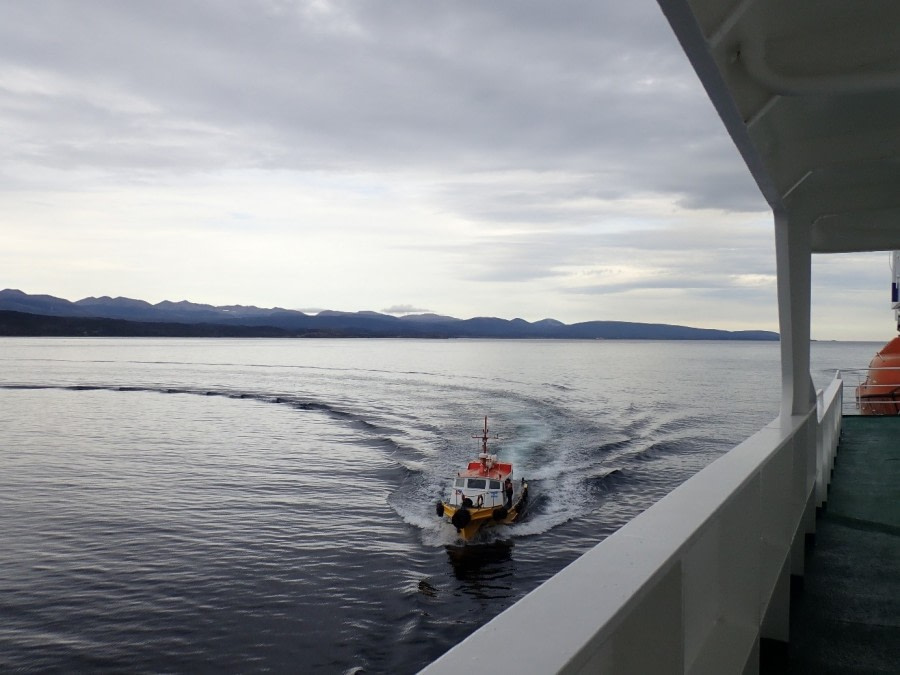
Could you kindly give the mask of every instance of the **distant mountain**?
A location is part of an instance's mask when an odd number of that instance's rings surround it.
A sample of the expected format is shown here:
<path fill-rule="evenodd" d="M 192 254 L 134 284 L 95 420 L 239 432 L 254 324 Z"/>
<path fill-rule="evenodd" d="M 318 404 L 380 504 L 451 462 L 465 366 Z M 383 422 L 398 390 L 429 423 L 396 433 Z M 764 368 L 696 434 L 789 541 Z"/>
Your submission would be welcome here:
<path fill-rule="evenodd" d="M 5 310 L 0 310 L 0 336 L 59 337 L 85 336 L 94 337 L 293 337 L 289 332 L 279 328 L 236 325 L 226 326 L 203 323 L 141 322 L 118 319 L 87 317 L 70 317 L 32 314 Z M 330 337 L 325 332 L 319 337 Z"/>
<path fill-rule="evenodd" d="M 398 318 L 403 321 L 432 322 L 438 323 L 439 322 L 455 322 L 461 320 L 456 318 L 447 316 L 443 316 L 431 313 L 425 313 L 421 314 L 414 314 L 404 315 Z"/>
<path fill-rule="evenodd" d="M 0 335 L 93 335 L 298 337 L 385 337 L 451 338 L 570 339 L 751 340 L 779 340 L 778 334 L 770 331 L 729 331 L 673 325 L 607 321 L 593 321 L 568 325 L 550 318 L 531 323 L 520 318 L 509 320 L 492 317 L 458 318 L 429 314 L 410 315 L 399 317 L 370 311 L 354 312 L 325 311 L 312 315 L 293 310 L 236 305 L 216 306 L 185 301 L 153 303 L 122 297 L 90 297 L 74 302 L 46 295 L 29 295 L 19 290 L 7 289 L 0 292 Z"/>
<path fill-rule="evenodd" d="M 76 305 L 66 300 L 47 295 L 28 295 L 19 290 L 7 289 L 0 292 L 0 309 L 38 314 L 71 316 L 80 315 L 87 315 L 87 311 L 81 313 Z"/>

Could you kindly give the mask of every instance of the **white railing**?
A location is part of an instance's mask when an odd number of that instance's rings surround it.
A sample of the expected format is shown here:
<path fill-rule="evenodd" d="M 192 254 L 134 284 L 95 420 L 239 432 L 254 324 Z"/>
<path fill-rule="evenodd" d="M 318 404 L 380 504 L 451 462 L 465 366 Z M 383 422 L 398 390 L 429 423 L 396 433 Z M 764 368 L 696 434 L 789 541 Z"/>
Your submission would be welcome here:
<path fill-rule="evenodd" d="M 777 419 L 700 472 L 423 670 L 429 675 L 473 672 L 654 674 L 659 673 L 737 673 L 758 671 L 760 637 L 787 641 L 789 620 L 790 575 L 802 572 L 805 534 L 815 529 L 815 506 L 824 496 L 840 430 L 842 386 L 838 377 L 819 395 L 817 409 L 800 416 Z"/>
<path fill-rule="evenodd" d="M 816 459 L 817 463 L 816 480 L 816 506 L 821 507 L 827 499 L 827 490 L 830 480 L 841 429 L 841 420 L 843 412 L 843 376 L 839 370 L 827 389 L 817 391 L 817 445 Z"/>

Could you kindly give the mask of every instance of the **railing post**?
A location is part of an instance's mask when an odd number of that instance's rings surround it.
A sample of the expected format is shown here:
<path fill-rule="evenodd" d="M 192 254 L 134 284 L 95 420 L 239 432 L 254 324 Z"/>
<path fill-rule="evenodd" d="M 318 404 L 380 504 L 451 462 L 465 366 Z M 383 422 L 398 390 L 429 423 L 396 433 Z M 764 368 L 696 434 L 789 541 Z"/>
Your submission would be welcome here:
<path fill-rule="evenodd" d="M 765 609 L 765 614 L 760 629 L 760 638 L 775 640 L 786 643 L 789 639 L 790 615 L 790 560 L 786 556 Z"/>
<path fill-rule="evenodd" d="M 817 395 L 817 415 L 816 438 L 816 480 L 815 484 L 816 502 L 816 509 L 821 508 L 826 499 L 827 487 L 826 469 L 828 453 L 825 447 L 830 444 L 830 428 L 831 414 L 828 401 L 824 398 L 824 390 L 818 390 Z"/>

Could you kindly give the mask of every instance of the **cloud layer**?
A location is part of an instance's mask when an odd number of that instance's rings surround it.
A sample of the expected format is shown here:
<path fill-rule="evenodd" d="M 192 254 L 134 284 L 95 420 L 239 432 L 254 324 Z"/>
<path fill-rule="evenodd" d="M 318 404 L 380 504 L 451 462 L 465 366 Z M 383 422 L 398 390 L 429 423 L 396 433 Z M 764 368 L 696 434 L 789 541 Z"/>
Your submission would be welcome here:
<path fill-rule="evenodd" d="M 445 314 L 665 321 L 726 328 L 776 328 L 771 216 L 654 2 L 477 2 L 235 0 L 132 2 L 47 2 L 0 4 L 0 124 L 4 135 L 0 174 L 0 233 L 9 244 L 0 255 L 3 285 L 66 296 L 113 295 L 355 310 L 385 307 L 428 307 Z M 872 337 L 890 328 L 890 313 L 875 299 L 865 321 Z M 863 291 L 870 276 L 847 272 L 840 281 Z M 828 287 L 836 275 L 816 275 Z M 846 270 L 867 264 L 848 259 Z"/>

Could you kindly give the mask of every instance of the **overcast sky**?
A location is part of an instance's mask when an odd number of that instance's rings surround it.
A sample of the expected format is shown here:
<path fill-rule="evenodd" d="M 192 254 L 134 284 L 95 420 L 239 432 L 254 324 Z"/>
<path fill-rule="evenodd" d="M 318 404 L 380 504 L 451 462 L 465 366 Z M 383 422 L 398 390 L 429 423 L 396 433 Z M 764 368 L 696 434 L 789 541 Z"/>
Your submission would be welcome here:
<path fill-rule="evenodd" d="M 373 310 L 398 313 L 429 311 L 461 317 L 664 322 L 715 328 L 777 330 L 772 216 L 653 0 L 500 1 L 88 0 L 0 0 L 0 286 L 72 299 L 104 295 L 299 309 Z M 887 253 L 815 257 L 813 338 L 885 340 L 893 334 Z"/>

